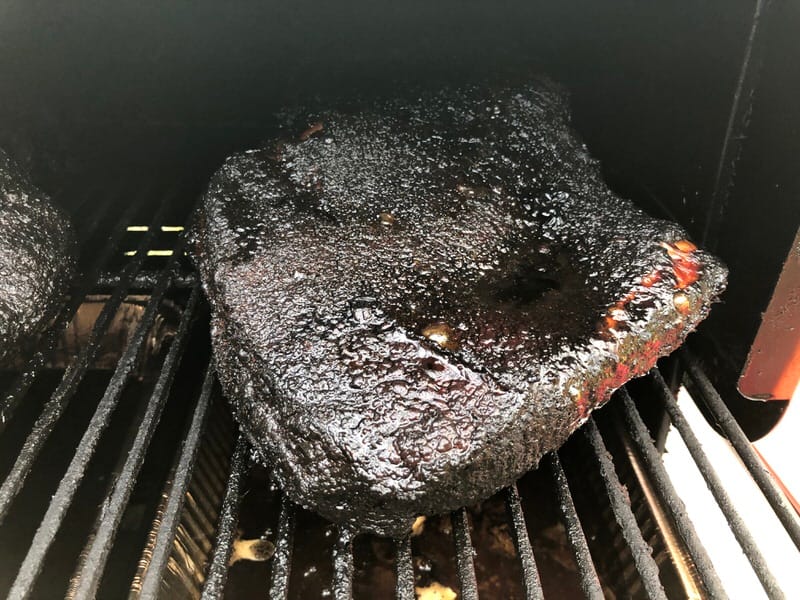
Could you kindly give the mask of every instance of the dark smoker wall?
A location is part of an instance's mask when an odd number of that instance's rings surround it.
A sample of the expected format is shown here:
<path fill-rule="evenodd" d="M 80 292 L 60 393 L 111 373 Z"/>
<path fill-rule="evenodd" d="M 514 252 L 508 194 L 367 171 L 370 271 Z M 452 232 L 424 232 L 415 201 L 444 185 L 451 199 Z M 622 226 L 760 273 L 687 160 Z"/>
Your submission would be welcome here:
<path fill-rule="evenodd" d="M 55 190 L 66 181 L 112 173 L 185 174 L 204 178 L 227 153 L 255 143 L 270 131 L 272 112 L 284 105 L 344 94 L 397 93 L 397 83 L 422 85 L 481 80 L 501 74 L 547 73 L 570 89 L 576 128 L 602 163 L 611 186 L 655 214 L 668 215 L 684 224 L 698 240 L 703 234 L 729 114 L 756 5 L 753 0 L 659 1 L 476 2 L 445 0 L 434 2 L 293 2 L 143 1 L 47 3 L 28 0 L 4 3 L 0 9 L 0 142 L 28 164 L 44 186 Z M 793 233 L 790 223 L 800 198 L 793 157 L 798 156 L 798 88 L 798 3 L 776 0 L 769 15 L 769 43 L 764 46 L 765 69 L 754 100 L 752 125 L 746 134 L 727 209 L 716 218 L 719 252 L 732 268 L 730 292 L 706 329 L 719 335 L 739 366 Z"/>
<path fill-rule="evenodd" d="M 195 136 L 203 149 L 219 156 L 269 127 L 270 113 L 286 103 L 301 101 L 310 94 L 388 91 L 395 80 L 435 84 L 443 80 L 481 79 L 494 72 L 530 69 L 548 73 L 571 90 L 577 128 L 606 166 L 610 180 L 627 193 L 658 197 L 686 224 L 693 227 L 705 212 L 696 206 L 707 198 L 752 12 L 751 1 L 671 2 L 610 1 L 520 2 L 221 2 L 203 0 L 191 2 L 16 2 L 6 6 L 0 22 L 0 82 L 2 86 L 2 117 L 12 125 L 28 129 L 44 142 L 49 135 L 65 135 L 68 146 L 82 154 L 108 155 L 109 149 L 130 161 L 148 161 L 147 152 L 132 144 L 151 139 L 163 147 Z"/>
<path fill-rule="evenodd" d="M 734 171 L 729 195 L 710 234 L 714 249 L 730 266 L 729 288 L 705 325 L 705 331 L 712 334 L 716 347 L 706 354 L 710 369 L 724 397 L 751 437 L 760 437 L 772 427 L 784 408 L 780 402 L 763 404 L 744 400 L 735 388 L 735 382 L 760 323 L 761 313 L 767 306 L 779 273 L 800 224 L 800 34 L 800 3 L 778 0 L 771 4 L 763 20 L 763 47 L 760 51 L 763 66 L 753 97 L 749 126 L 742 132 L 741 149 Z M 711 361 L 712 355 L 723 360 Z"/>

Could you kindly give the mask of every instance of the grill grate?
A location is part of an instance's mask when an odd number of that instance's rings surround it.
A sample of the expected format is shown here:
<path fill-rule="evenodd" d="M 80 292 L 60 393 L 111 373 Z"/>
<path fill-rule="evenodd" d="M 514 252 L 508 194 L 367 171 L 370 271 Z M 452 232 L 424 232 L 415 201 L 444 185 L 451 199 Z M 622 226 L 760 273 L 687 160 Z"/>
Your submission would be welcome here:
<path fill-rule="evenodd" d="M 593 418 L 591 417 L 582 430 L 590 443 L 596 458 L 614 515 L 621 528 L 622 534 L 632 553 L 634 562 L 637 570 L 641 576 L 647 595 L 651 598 L 667 598 L 664 591 L 659 578 L 659 570 L 652 556 L 650 548 L 644 538 L 632 510 L 615 470 L 613 461 L 597 428 Z"/>
<path fill-rule="evenodd" d="M 755 542 L 747 529 L 743 519 L 739 516 L 721 482 L 688 423 L 681 413 L 674 398 L 667 387 L 659 371 L 654 371 L 652 375 L 654 380 L 658 382 L 662 397 L 671 421 L 680 433 L 701 473 L 714 497 L 724 514 L 733 532 L 765 589 L 771 592 L 779 589 L 777 584 Z M 627 397 L 625 404 L 626 414 L 635 415 L 635 409 Z"/>
<path fill-rule="evenodd" d="M 593 563 L 585 535 L 580 522 L 571 494 L 568 481 L 557 453 L 551 453 L 548 458 L 552 472 L 557 492 L 559 508 L 566 527 L 567 535 L 571 548 L 574 554 L 580 577 L 580 584 L 585 597 L 591 600 L 598 600 L 604 598 L 602 587 Z M 524 522 L 520 524 L 515 516 L 514 532 L 524 528 Z"/>
<path fill-rule="evenodd" d="M 800 549 L 800 519 L 774 479 L 763 466 L 746 436 L 693 355 L 687 351 L 680 355 L 687 369 L 688 383 L 696 385 L 703 403 L 710 410 L 718 424 L 780 520 L 797 548 Z"/>
<path fill-rule="evenodd" d="M 543 593 L 536 564 L 526 526 L 518 489 L 516 485 L 512 485 L 506 491 L 507 506 L 512 520 L 512 533 L 521 565 L 523 577 L 523 585 L 527 596 L 533 598 L 543 598 Z"/>
<path fill-rule="evenodd" d="M 233 451 L 205 434 L 219 395 L 205 337 L 199 345 L 189 342 L 206 325 L 199 284 L 183 258 L 184 237 L 176 236 L 166 257 L 150 256 L 173 207 L 191 205 L 192 191 L 180 188 L 153 197 L 166 199 L 150 206 L 145 198 L 133 197 L 114 227 L 104 234 L 103 224 L 113 217 L 107 208 L 93 211 L 81 233 L 85 251 L 101 240 L 99 249 L 85 254 L 93 257 L 52 331 L 44 336 L 22 370 L 13 373 L 0 405 L 0 435 L 26 427 L 22 442 L 0 485 L 0 525 L 4 526 L 49 442 L 74 401 L 83 401 L 80 390 L 116 311 L 133 289 L 150 297 L 84 430 L 34 532 L 20 551 L 21 559 L 4 590 L 13 598 L 27 598 L 46 588 L 45 567 L 83 486 L 88 484 L 98 448 L 134 379 L 135 369 L 165 298 L 179 298 L 184 310 L 173 339 L 160 362 L 160 368 L 138 414 L 136 429 L 120 437 L 116 466 L 102 478 L 104 488 L 79 553 L 67 591 L 70 599 L 102 597 L 119 536 L 130 520 L 144 470 L 153 461 L 165 462 L 151 450 L 166 413 L 184 434 L 171 434 L 175 459 L 157 494 L 161 501 L 149 542 L 143 539 L 139 570 L 128 578 L 130 597 L 155 598 L 162 592 L 168 564 L 188 503 L 203 522 L 191 531 L 216 531 L 211 540 L 194 540 L 193 549 L 206 563 L 196 597 L 211 599 L 225 596 L 244 494 L 253 466 L 246 438 L 231 432 Z M 649 400 L 629 385 L 598 418 L 590 418 L 579 435 L 592 458 L 588 467 L 599 473 L 604 499 L 630 555 L 629 574 L 641 583 L 643 597 L 660 598 L 685 596 L 690 587 L 701 597 L 725 597 L 725 591 L 661 462 L 660 454 L 634 398 Z M 570 476 L 573 457 L 566 449 L 549 455 L 542 464 L 575 569 L 577 587 L 586 598 L 603 599 L 606 581 L 586 527 L 586 520 L 573 496 L 582 481 Z M 762 467 L 745 436 L 704 373 L 697 358 L 684 349 L 678 353 L 685 370 L 685 383 L 716 420 L 796 545 L 800 548 L 800 520 L 774 481 Z M 652 369 L 647 382 L 686 445 L 769 597 L 781 597 L 779 586 L 678 405 L 674 394 L 658 369 Z M 56 346 L 58 336 L 90 292 L 99 288 L 112 290 L 85 346 L 64 369 L 58 383 L 30 425 L 19 415 Z M 516 484 L 502 492 L 514 555 L 519 571 L 519 587 L 524 598 L 544 598 L 547 589 L 530 534 L 530 506 Z M 659 504 L 662 537 L 674 530 L 676 540 L 663 542 L 673 563 L 680 562 L 685 588 L 676 590 L 665 585 L 665 569 L 671 568 L 644 531 L 642 512 L 633 507 L 614 447 L 621 439 L 637 457 L 633 469 Z M 272 600 L 293 598 L 295 535 L 302 512 L 277 490 L 274 550 L 261 589 Z M 477 599 L 480 585 L 472 534 L 473 522 L 470 510 L 461 509 L 449 515 L 458 598 Z M 335 599 L 352 598 L 358 573 L 353 533 L 336 529 L 329 558 L 329 593 Z M 395 597 L 404 600 L 415 599 L 420 573 L 413 539 L 392 541 Z M 143 207 L 152 209 L 150 224 L 141 234 L 132 256 L 125 256 L 126 227 Z M 193 477 L 220 491 L 218 505 L 189 493 Z M 202 387 L 187 385 L 181 369 L 204 373 Z M 200 346 L 200 366 L 186 366 L 187 355 Z M 198 468 L 198 455 L 206 448 L 211 471 Z M 87 212 L 94 203 L 84 200 L 79 209 Z"/>

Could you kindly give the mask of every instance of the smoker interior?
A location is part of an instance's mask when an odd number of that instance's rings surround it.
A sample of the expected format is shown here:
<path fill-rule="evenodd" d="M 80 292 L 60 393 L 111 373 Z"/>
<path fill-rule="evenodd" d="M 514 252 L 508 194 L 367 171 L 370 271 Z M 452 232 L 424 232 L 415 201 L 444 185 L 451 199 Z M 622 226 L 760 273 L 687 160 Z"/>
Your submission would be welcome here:
<path fill-rule="evenodd" d="M 787 69 L 785 57 L 796 56 L 800 9 L 792 3 L 719 2 L 658 6 L 625 2 L 512 3 L 360 4 L 173 4 L 116 3 L 112 11 L 83 1 L 64 8 L 9 2 L 0 23 L 0 144 L 29 169 L 35 181 L 71 212 L 81 243 L 81 268 L 67 306 L 31 356 L 20 356 L 0 371 L 0 590 L 14 597 L 231 597 L 414 597 L 415 590 L 438 582 L 465 598 L 678 597 L 721 594 L 719 582 L 658 460 L 666 422 L 678 428 L 689 446 L 692 435 L 675 403 L 674 392 L 684 382 L 710 421 L 732 442 L 796 544 L 800 544 L 798 518 L 746 444 L 771 429 L 785 405 L 749 402 L 736 393 L 735 382 L 797 225 L 796 198 L 800 196 L 792 158 L 799 154 L 800 74 Z M 279 107 L 359 95 L 403 94 L 415 88 L 488 79 L 546 72 L 570 90 L 575 128 L 598 159 L 611 186 L 656 216 L 672 217 L 726 261 L 731 269 L 730 290 L 688 345 L 647 377 L 630 385 L 538 469 L 482 505 L 427 520 L 423 533 L 406 541 L 349 536 L 285 500 L 264 466 L 253 463 L 214 381 L 209 351 L 207 310 L 180 235 L 209 176 L 226 155 L 270 137 Z M 734 513 L 725 513 L 766 591 L 775 591 L 772 576 Z M 234 541 L 262 539 L 269 559 L 228 561 Z M 710 482 L 716 476 L 698 448 L 695 458 Z"/>

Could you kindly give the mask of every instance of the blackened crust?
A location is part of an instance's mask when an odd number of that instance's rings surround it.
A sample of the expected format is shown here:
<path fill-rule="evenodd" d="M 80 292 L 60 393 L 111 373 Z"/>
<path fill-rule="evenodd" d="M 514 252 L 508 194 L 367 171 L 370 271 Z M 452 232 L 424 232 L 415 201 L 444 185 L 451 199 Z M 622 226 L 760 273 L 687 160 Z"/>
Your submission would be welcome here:
<path fill-rule="evenodd" d="M 22 346 L 32 343 L 35 338 L 50 322 L 61 307 L 74 271 L 76 247 L 72 228 L 66 215 L 52 204 L 41 191 L 35 188 L 6 153 L 0 150 L 0 361 L 19 352 Z"/>

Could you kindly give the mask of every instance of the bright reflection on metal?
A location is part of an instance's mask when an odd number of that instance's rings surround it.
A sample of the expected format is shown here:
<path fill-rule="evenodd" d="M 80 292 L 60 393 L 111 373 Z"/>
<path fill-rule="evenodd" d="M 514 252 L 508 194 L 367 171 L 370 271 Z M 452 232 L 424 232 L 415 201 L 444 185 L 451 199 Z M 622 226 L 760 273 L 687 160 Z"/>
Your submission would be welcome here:
<path fill-rule="evenodd" d="M 144 225 L 134 225 L 126 227 L 126 231 L 131 232 L 147 232 L 149 229 L 149 227 Z M 182 232 L 185 228 L 182 226 L 161 226 L 160 229 L 163 232 Z"/>
<path fill-rule="evenodd" d="M 149 250 L 146 255 L 149 256 L 172 256 L 174 251 L 170 250 Z M 126 256 L 134 256 L 138 253 L 135 251 L 127 251 L 123 254 Z"/>

